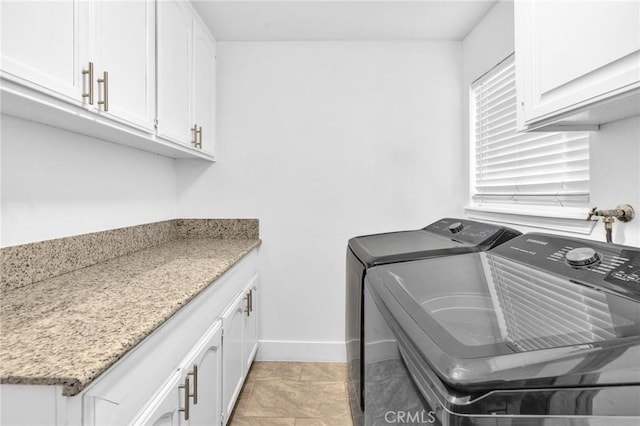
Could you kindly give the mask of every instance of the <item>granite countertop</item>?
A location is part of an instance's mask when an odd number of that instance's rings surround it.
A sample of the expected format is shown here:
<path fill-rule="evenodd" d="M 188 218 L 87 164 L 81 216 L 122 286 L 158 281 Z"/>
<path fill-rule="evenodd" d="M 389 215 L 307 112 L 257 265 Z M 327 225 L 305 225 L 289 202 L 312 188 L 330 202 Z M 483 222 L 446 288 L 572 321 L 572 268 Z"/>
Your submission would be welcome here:
<path fill-rule="evenodd" d="M 208 286 L 260 243 L 260 239 L 179 239 L 123 256 L 3 293 L 0 303 L 0 383 L 62 385 L 64 395 L 76 395 L 93 380 Z"/>

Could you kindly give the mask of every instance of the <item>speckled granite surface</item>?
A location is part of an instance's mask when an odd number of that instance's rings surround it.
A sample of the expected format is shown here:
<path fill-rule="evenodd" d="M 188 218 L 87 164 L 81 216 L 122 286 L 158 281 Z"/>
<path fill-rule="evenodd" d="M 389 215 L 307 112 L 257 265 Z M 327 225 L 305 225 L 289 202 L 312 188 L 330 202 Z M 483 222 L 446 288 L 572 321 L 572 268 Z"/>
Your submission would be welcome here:
<path fill-rule="evenodd" d="M 0 383 L 11 383 L 63 385 L 64 395 L 75 395 L 100 374 L 209 285 L 215 285 L 214 280 L 259 244 L 261 240 L 255 239 L 179 239 L 23 287 L 4 291 L 0 304 Z"/>
<path fill-rule="evenodd" d="M 2 248 L 0 252 L 0 265 L 2 272 L 0 284 L 3 290 L 20 287 L 49 278 L 149 247 L 167 242 L 176 238 L 175 226 L 172 220 L 153 223 L 44 241 Z"/>
<path fill-rule="evenodd" d="M 258 219 L 175 219 L 177 238 L 213 238 L 236 239 L 254 239 L 259 237 L 259 226 Z"/>
<path fill-rule="evenodd" d="M 258 219 L 176 219 L 63 238 L 7 247 L 0 249 L 0 291 L 21 287 L 140 250 L 168 242 L 177 238 L 254 239 L 258 239 Z"/>

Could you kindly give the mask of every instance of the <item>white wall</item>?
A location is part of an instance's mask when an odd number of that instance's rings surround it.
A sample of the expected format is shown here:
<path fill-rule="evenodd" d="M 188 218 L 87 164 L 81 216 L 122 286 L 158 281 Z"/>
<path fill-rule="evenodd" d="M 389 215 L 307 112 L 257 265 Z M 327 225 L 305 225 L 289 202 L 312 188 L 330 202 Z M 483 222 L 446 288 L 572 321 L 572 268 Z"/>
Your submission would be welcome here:
<path fill-rule="evenodd" d="M 178 164 L 179 217 L 255 217 L 260 219 L 262 276 L 261 359 L 345 360 L 344 307 L 345 253 L 348 238 L 361 234 L 421 227 L 445 215 L 462 215 L 464 181 L 461 118 L 461 45 L 457 42 L 218 42 L 218 163 L 208 166 L 192 160 Z"/>
<path fill-rule="evenodd" d="M 615 243 L 640 246 L 640 116 L 603 125 L 600 131 L 592 133 L 590 145 L 590 205 L 609 210 L 622 203 L 630 204 L 635 208 L 638 218 L 629 223 L 614 223 L 613 239 Z M 514 34 L 513 1 L 499 2 L 463 41 L 463 78 L 464 108 L 463 121 L 465 129 L 464 146 L 465 153 L 463 156 L 466 161 L 464 168 L 468 180 L 469 144 L 469 118 L 468 101 L 470 84 L 507 56 L 514 52 Z M 589 235 L 579 234 L 573 235 L 579 238 L 587 238 L 605 241 L 604 227 L 600 221 Z M 538 228 L 510 225 L 524 232 L 556 232 Z M 469 188 L 467 187 L 466 200 L 469 200 Z M 561 234 L 572 235 L 568 231 Z"/>
<path fill-rule="evenodd" d="M 176 218 L 176 175 L 175 160 L 47 126 L 2 115 L 1 130 L 1 246 L 7 246 Z"/>

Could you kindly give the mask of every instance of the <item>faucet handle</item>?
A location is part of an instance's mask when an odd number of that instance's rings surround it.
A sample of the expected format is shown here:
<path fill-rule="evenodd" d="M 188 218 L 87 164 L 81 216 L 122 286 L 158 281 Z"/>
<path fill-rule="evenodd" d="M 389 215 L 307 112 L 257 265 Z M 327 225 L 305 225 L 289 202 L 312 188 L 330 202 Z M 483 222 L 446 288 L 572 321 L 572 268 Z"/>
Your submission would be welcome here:
<path fill-rule="evenodd" d="M 615 218 L 622 222 L 629 222 L 634 218 L 635 212 L 632 206 L 625 204 L 619 204 L 615 209 L 609 210 L 598 210 L 597 207 L 593 207 L 588 215 L 587 220 L 591 220 L 593 216 L 599 216 L 603 217 L 603 221 L 606 233 L 606 241 L 611 244 L 612 240 L 612 235 L 613 225 Z"/>
<path fill-rule="evenodd" d="M 615 209 L 605 210 L 598 210 L 597 207 L 593 207 L 588 215 L 587 220 L 591 220 L 593 216 L 600 216 L 605 218 L 609 217 L 616 218 L 623 222 L 627 222 L 632 220 L 634 218 L 635 214 L 633 207 L 627 204 L 622 204 L 615 207 Z"/>
<path fill-rule="evenodd" d="M 617 217 L 620 221 L 624 222 L 628 222 L 632 220 L 634 218 L 635 214 L 633 207 L 628 204 L 623 204 L 616 206 L 616 210 L 618 210 L 622 213 Z"/>

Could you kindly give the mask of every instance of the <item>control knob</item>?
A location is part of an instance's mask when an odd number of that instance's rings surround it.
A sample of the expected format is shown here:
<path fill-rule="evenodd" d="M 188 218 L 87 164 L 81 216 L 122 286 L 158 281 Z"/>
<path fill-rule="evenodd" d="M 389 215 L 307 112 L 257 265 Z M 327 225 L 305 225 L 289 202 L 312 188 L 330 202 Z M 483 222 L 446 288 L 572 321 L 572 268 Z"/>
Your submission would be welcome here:
<path fill-rule="evenodd" d="M 450 232 L 455 234 L 456 233 L 460 232 L 463 228 L 464 227 L 462 223 L 460 222 L 456 222 L 452 224 L 448 227 L 448 228 Z"/>
<path fill-rule="evenodd" d="M 567 264 L 574 267 L 587 266 L 592 265 L 596 263 L 600 260 L 600 256 L 594 249 L 586 247 L 582 247 L 573 249 L 566 253 L 565 258 Z"/>

